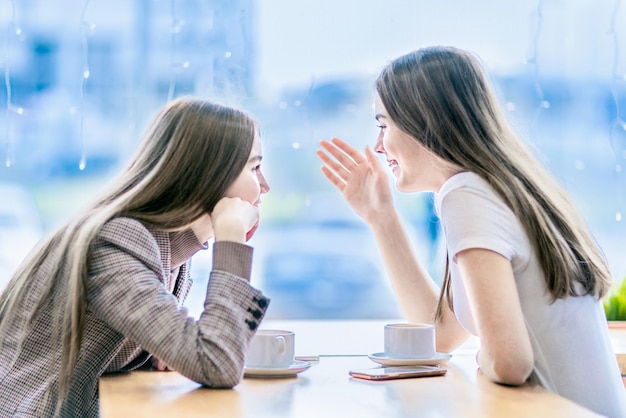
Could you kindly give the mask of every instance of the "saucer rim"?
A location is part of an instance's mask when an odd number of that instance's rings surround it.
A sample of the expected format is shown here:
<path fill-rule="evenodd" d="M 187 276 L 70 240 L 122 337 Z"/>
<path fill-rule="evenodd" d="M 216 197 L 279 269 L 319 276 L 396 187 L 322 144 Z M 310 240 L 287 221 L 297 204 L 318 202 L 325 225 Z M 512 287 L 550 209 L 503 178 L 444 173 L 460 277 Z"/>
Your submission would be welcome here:
<path fill-rule="evenodd" d="M 299 360 L 295 360 L 290 366 L 286 367 L 261 367 L 263 368 L 255 367 L 244 367 L 244 375 L 257 376 L 286 376 L 295 375 L 306 370 L 311 367 L 311 363 L 307 361 Z"/>
<path fill-rule="evenodd" d="M 373 353 L 368 356 L 373 356 L 377 358 L 382 358 L 390 360 L 407 361 L 411 361 L 415 360 L 422 361 L 435 360 L 447 356 L 451 356 L 451 354 L 442 352 L 437 352 L 431 357 L 424 358 L 420 357 L 416 358 L 410 357 L 411 358 L 403 357 L 391 357 L 387 355 L 383 352 Z"/>
<path fill-rule="evenodd" d="M 429 358 L 399 358 L 386 356 L 384 352 L 376 352 L 378 353 L 369 354 L 368 357 L 373 361 L 377 363 L 385 365 L 385 363 L 390 364 L 390 362 L 397 363 L 401 363 L 409 365 L 412 364 L 425 364 L 423 365 L 432 364 L 438 364 L 449 360 L 453 356 L 449 353 L 436 352 L 435 355 Z"/>

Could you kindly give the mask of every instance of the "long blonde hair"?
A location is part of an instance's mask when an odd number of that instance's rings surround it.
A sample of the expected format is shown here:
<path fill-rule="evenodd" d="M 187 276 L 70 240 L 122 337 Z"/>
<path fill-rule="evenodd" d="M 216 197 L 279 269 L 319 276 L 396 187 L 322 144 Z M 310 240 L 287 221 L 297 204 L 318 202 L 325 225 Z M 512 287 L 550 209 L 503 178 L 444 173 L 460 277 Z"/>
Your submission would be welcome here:
<path fill-rule="evenodd" d="M 545 276 L 547 288 L 553 300 L 577 295 L 592 294 L 600 298 L 608 292 L 611 280 L 606 261 L 588 231 L 576 209 L 564 191 L 525 147 L 508 126 L 479 61 L 471 53 L 452 47 L 428 47 L 399 57 L 383 69 L 376 82 L 376 90 L 391 118 L 401 129 L 438 156 L 464 170 L 476 173 L 490 185 L 519 219 L 533 246 Z M 441 295 L 435 317 L 441 318 L 444 302 L 452 309 L 449 268 L 447 259 Z"/>
<path fill-rule="evenodd" d="M 46 261 L 47 255 L 53 251 L 61 254 L 63 262 L 51 267 L 49 279 L 30 313 L 28 322 L 32 323 L 53 293 L 58 294 L 61 300 L 55 301 L 56 322 L 53 326 L 53 337 L 61 340 L 61 363 L 57 409 L 58 414 L 68 393 L 73 370 L 82 344 L 87 306 L 87 284 L 91 246 L 103 225 L 114 217 L 123 216 L 133 218 L 152 228 L 165 231 L 181 230 L 205 213 L 210 213 L 243 169 L 251 151 L 256 129 L 254 121 L 244 112 L 203 100 L 182 97 L 167 104 L 156 117 L 145 134 L 131 162 L 102 197 L 43 241 L 32 253 L 16 272 L 0 297 L 0 345 L 7 336 L 13 312 L 24 298 L 31 297 L 34 284 L 32 279 Z"/>

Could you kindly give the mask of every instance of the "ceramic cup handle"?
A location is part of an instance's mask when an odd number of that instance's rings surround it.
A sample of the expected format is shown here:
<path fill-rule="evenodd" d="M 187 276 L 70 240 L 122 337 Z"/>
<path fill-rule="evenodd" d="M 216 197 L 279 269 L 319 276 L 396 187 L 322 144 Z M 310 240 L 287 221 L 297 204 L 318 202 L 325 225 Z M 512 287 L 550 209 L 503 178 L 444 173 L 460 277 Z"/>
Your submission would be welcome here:
<path fill-rule="evenodd" d="M 277 354 L 281 355 L 285 353 L 286 351 L 286 341 L 284 337 L 282 336 L 277 336 L 274 340 L 274 347 Z"/>

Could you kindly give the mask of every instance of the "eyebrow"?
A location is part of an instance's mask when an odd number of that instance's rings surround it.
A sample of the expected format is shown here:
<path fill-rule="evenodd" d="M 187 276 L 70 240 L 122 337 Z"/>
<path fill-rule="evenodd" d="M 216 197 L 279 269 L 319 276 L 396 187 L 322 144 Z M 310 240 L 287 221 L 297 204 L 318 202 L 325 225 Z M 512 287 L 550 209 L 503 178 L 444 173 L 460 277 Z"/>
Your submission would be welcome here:
<path fill-rule="evenodd" d="M 386 120 L 386 116 L 382 114 L 376 114 L 375 117 L 376 120 L 379 120 L 381 118 L 385 118 Z"/>
<path fill-rule="evenodd" d="M 252 157 L 248 160 L 248 163 L 257 162 L 257 161 L 259 162 L 261 161 L 263 157 L 261 155 L 257 155 Z"/>

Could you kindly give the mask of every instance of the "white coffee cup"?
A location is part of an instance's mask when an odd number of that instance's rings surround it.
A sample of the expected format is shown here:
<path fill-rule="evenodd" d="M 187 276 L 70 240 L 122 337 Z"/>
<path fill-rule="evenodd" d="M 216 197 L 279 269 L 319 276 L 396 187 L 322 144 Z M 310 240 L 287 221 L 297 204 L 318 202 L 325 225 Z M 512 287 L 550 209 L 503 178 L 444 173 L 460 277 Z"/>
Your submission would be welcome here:
<path fill-rule="evenodd" d="M 294 361 L 295 335 L 292 331 L 280 330 L 268 330 L 262 329 L 257 331 L 250 343 L 245 358 L 245 366 L 249 368 L 286 368 L 292 365 Z"/>
<path fill-rule="evenodd" d="M 384 348 L 386 356 L 392 358 L 428 359 L 433 357 L 436 353 L 435 336 L 435 328 L 433 324 L 415 323 L 397 323 L 385 325 L 384 332 Z"/>

